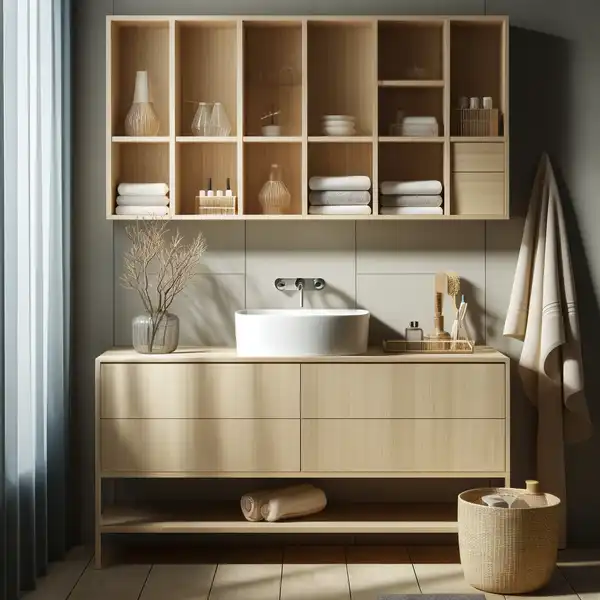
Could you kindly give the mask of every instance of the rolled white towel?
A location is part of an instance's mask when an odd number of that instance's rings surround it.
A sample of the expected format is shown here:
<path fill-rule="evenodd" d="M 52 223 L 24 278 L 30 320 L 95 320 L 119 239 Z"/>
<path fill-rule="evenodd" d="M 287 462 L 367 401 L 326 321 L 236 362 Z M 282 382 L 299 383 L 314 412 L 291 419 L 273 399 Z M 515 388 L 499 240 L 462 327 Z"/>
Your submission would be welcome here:
<path fill-rule="evenodd" d="M 116 206 L 116 215 L 141 216 L 165 216 L 169 214 L 169 206 Z"/>
<path fill-rule="evenodd" d="M 245 494 L 241 497 L 240 504 L 243 515 L 249 521 L 260 521 L 264 519 L 261 513 L 262 507 L 268 503 L 271 498 L 281 496 L 287 493 L 295 494 L 300 492 L 307 487 L 312 489 L 312 486 L 305 484 L 301 484 L 296 486 L 291 486 L 284 488 L 259 490 Z"/>
<path fill-rule="evenodd" d="M 366 176 L 359 175 L 355 176 L 314 176 L 309 179 L 309 186 L 310 190 L 319 191 L 368 191 L 371 187 L 371 179 Z"/>
<path fill-rule="evenodd" d="M 382 195 L 380 199 L 380 204 L 385 207 L 441 207 L 443 203 L 443 199 L 441 195 L 409 195 L 387 196 Z"/>
<path fill-rule="evenodd" d="M 399 215 L 418 214 L 439 215 L 443 215 L 443 209 L 440 207 L 383 207 L 379 210 L 381 215 Z"/>
<path fill-rule="evenodd" d="M 118 206 L 167 206 L 169 203 L 169 196 L 151 196 L 145 195 L 143 196 L 118 196 L 116 201 Z"/>
<path fill-rule="evenodd" d="M 316 215 L 368 215 L 372 213 L 372 210 L 370 206 L 362 206 L 358 205 L 350 206 L 329 205 L 325 206 L 309 206 L 309 214 Z"/>
<path fill-rule="evenodd" d="M 371 200 L 371 194 L 367 191 L 315 191 L 310 193 L 309 198 L 309 203 L 314 206 L 321 206 L 328 205 L 333 206 L 342 205 L 346 206 L 357 205 L 368 205 Z"/>
<path fill-rule="evenodd" d="M 442 193 L 443 186 L 441 182 L 436 180 L 422 180 L 418 181 L 386 181 L 381 184 L 381 193 L 384 195 L 438 195 Z"/>
<path fill-rule="evenodd" d="M 323 510 L 327 504 L 327 499 L 325 494 L 322 490 L 311 485 L 305 485 L 302 490 L 286 490 L 282 494 L 271 497 L 268 502 L 261 507 L 261 513 L 264 519 L 269 522 L 305 516 L 317 513 Z"/>
<path fill-rule="evenodd" d="M 169 191 L 168 185 L 164 183 L 121 183 L 118 187 L 118 194 L 122 196 L 141 196 L 145 195 L 160 196 L 166 195 Z"/>

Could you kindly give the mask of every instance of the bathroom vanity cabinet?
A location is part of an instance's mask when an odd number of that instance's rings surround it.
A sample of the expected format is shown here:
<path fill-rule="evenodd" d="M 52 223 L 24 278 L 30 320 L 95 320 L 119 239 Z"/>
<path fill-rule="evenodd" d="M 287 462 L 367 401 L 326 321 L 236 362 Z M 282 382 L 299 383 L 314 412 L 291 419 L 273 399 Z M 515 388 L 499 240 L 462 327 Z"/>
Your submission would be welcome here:
<path fill-rule="evenodd" d="M 255 16 L 235 16 L 109 16 L 107 23 L 107 157 L 106 206 L 108 219 L 137 219 L 115 214 L 118 183 L 162 182 L 170 186 L 170 217 L 177 219 L 352 219 L 506 219 L 509 214 L 509 162 L 508 19 L 501 16 Z M 368 175 L 372 181 L 372 215 L 308 215 L 308 180 L 312 176 Z M 438 180 L 444 184 L 444 215 L 379 215 L 379 183 L 388 180 Z M 147 70 L 160 129 L 155 137 L 128 137 L 123 124 L 133 98 L 137 70 Z M 214 189 L 224 188 L 228 177 L 238 201 L 238 215 L 195 215 L 195 198 L 211 177 Z M 222 103 L 232 126 L 225 137 L 192 136 L 191 127 L 198 101 Z M 287 214 L 263 214 L 258 197 L 273 164 L 279 165 L 292 198 Z M 472 113 L 475 126 L 466 130 L 460 126 L 460 97 L 490 97 L 500 116 L 495 128 L 479 127 L 480 113 Z M 436 117 L 439 128 L 437 137 L 398 136 L 390 128 L 400 109 L 409 117 Z M 323 115 L 354 115 L 356 136 L 324 136 L 320 126 Z M 280 137 L 263 136 L 261 116 L 275 109 L 279 110 Z"/>
<path fill-rule="evenodd" d="M 374 349 L 365 355 L 263 359 L 240 358 L 231 350 L 197 349 L 166 355 L 141 355 L 130 349 L 108 351 L 96 361 L 96 558 L 100 565 L 102 536 L 108 533 L 456 533 L 456 506 L 440 504 L 378 504 L 330 505 L 323 513 L 301 520 L 272 523 L 244 521 L 237 496 L 229 505 L 207 506 L 131 506 L 102 502 L 102 484 L 117 478 L 352 478 L 462 478 L 503 479 L 509 486 L 509 359 L 494 350 L 479 347 L 472 355 L 390 355 Z"/>

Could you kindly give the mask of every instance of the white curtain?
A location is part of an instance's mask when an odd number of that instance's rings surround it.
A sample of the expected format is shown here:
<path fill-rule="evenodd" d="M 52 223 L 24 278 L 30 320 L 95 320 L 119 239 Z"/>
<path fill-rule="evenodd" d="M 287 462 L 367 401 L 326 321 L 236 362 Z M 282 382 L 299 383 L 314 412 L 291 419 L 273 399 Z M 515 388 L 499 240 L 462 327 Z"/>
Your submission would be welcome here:
<path fill-rule="evenodd" d="M 3 344 L 1 350 L 0 418 L 4 435 L 0 439 L 0 596 L 4 600 L 16 600 L 21 592 L 34 586 L 36 578 L 45 572 L 48 560 L 60 559 L 67 546 L 67 471 L 69 386 L 70 208 L 70 124 L 69 3 L 61 0 L 3 0 L 2 21 L 2 132 L 3 206 L 1 227 L 3 291 L 0 309 Z"/>

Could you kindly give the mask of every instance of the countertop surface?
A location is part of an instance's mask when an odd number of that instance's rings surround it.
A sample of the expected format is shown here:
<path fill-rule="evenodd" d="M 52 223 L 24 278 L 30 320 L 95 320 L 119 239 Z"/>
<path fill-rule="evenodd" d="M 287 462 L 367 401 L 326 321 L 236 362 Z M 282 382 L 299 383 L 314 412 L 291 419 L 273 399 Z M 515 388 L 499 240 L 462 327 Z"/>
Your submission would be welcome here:
<path fill-rule="evenodd" d="M 181 347 L 171 354 L 140 354 L 130 347 L 114 348 L 104 353 L 97 358 L 97 363 L 493 363 L 497 362 L 508 363 L 509 358 L 491 347 L 477 346 L 473 354 L 442 354 L 402 353 L 398 354 L 386 353 L 379 347 L 369 348 L 366 354 L 349 356 L 334 356 L 260 357 L 252 357 L 238 356 L 234 348 L 204 347 Z"/>

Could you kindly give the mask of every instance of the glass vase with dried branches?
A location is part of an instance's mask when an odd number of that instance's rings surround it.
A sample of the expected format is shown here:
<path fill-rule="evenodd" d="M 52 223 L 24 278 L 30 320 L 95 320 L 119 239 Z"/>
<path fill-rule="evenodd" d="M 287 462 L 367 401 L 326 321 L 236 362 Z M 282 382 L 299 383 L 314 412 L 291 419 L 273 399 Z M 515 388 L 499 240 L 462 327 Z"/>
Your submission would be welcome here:
<path fill-rule="evenodd" d="M 184 239 L 178 230 L 171 236 L 168 220 L 149 219 L 140 221 L 126 227 L 126 234 L 132 244 L 124 256 L 124 270 L 120 280 L 124 287 L 138 292 L 146 313 L 133 319 L 133 346 L 140 353 L 171 353 L 177 348 L 179 335 L 179 319 L 168 311 L 175 298 L 197 273 L 197 268 L 207 247 L 205 238 L 201 231 L 190 243 L 184 243 Z"/>

